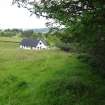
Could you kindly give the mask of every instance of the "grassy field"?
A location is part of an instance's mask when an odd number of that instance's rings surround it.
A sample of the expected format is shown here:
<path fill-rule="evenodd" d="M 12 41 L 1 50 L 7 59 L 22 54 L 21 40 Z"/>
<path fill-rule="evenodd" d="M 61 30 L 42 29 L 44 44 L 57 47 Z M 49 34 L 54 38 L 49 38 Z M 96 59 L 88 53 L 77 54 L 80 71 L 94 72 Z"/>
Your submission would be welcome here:
<path fill-rule="evenodd" d="M 0 42 L 19 42 L 23 39 L 19 36 L 15 36 L 9 37 L 2 37 L 4 36 L 0 37 Z"/>
<path fill-rule="evenodd" d="M 103 78 L 99 75 L 95 73 L 93 69 L 86 64 L 82 63 L 76 58 L 74 54 L 66 53 L 58 50 L 54 51 L 32 51 L 19 49 L 18 44 L 19 43 L 7 42 L 0 42 L 0 105 L 105 105 L 105 79 Z"/>

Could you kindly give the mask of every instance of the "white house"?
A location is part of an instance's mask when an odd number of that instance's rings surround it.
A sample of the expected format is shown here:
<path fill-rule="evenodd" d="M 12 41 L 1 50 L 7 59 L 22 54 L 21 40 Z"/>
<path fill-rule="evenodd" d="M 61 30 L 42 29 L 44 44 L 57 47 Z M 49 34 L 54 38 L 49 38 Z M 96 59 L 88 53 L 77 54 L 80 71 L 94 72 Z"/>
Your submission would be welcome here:
<path fill-rule="evenodd" d="M 20 48 L 27 49 L 39 50 L 44 49 L 48 49 L 48 46 L 46 42 L 42 40 L 30 39 L 23 39 L 20 44 Z"/>

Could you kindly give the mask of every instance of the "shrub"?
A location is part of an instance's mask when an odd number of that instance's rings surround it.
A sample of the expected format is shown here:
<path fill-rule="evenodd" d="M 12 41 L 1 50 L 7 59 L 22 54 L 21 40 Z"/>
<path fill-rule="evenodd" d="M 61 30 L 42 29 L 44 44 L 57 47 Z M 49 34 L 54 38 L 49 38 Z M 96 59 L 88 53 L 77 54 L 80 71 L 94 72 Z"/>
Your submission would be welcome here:
<path fill-rule="evenodd" d="M 61 43 L 57 44 L 57 47 L 64 51 L 68 52 L 72 50 L 71 49 L 70 43 Z"/>

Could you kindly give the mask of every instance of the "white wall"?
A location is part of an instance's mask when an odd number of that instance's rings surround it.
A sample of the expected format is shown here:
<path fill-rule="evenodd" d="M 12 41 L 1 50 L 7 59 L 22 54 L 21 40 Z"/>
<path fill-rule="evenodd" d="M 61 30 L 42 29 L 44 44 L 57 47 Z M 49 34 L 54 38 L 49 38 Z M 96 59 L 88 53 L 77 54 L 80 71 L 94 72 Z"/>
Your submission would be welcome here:
<path fill-rule="evenodd" d="M 36 49 L 40 49 L 38 50 L 43 49 L 47 49 L 48 47 L 40 40 L 37 46 L 36 45 Z"/>
<path fill-rule="evenodd" d="M 20 44 L 20 48 L 23 48 L 22 44 L 21 46 Z"/>
<path fill-rule="evenodd" d="M 20 45 L 20 49 L 21 48 L 29 50 L 32 48 L 30 47 Z"/>

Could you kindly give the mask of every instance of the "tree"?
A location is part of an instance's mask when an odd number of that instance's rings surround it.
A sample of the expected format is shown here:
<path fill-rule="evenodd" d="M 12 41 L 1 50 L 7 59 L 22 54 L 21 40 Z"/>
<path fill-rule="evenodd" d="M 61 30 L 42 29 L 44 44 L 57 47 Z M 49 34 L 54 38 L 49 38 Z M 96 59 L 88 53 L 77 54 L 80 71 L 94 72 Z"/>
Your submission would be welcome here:
<path fill-rule="evenodd" d="M 91 0 L 40 0 L 39 4 L 38 2 L 37 4 L 36 0 L 33 0 L 33 3 L 32 0 L 15 0 L 15 1 L 18 5 L 20 8 L 21 6 L 26 8 L 32 12 L 39 16 L 43 16 L 47 18 L 51 18 L 55 19 L 61 23 L 62 24 L 66 25 L 70 25 L 70 23 L 78 21 L 78 19 L 75 19 L 80 16 L 81 16 L 82 12 L 85 11 L 91 11 L 93 10 L 93 6 L 90 1 Z M 28 5 L 33 6 L 30 8 L 28 8 Z"/>
<path fill-rule="evenodd" d="M 34 30 L 24 30 L 22 33 L 22 37 L 32 37 L 33 31 Z"/>

